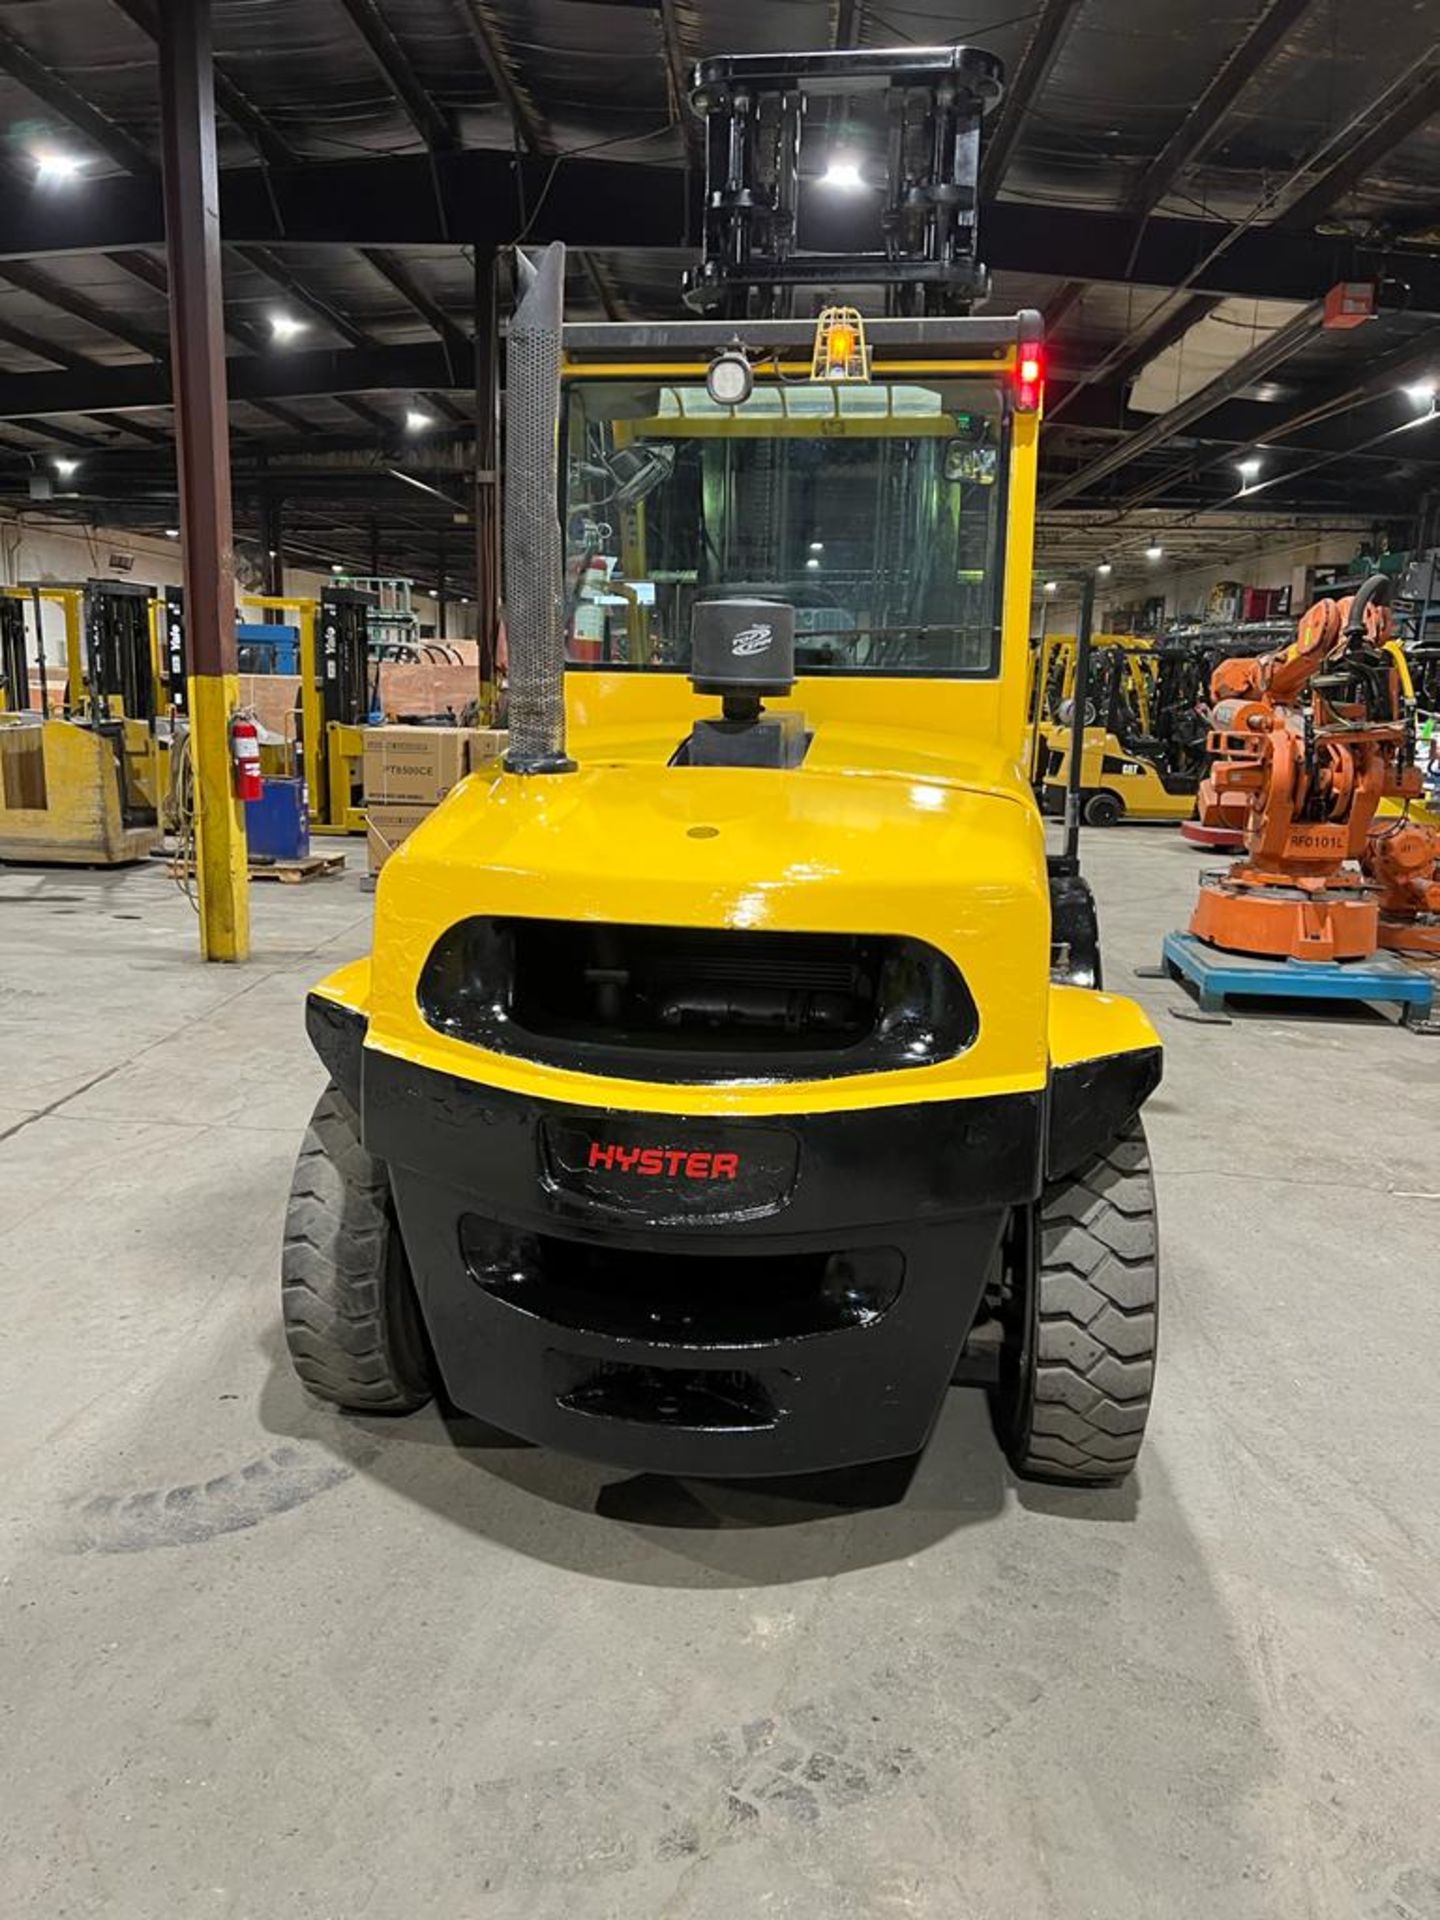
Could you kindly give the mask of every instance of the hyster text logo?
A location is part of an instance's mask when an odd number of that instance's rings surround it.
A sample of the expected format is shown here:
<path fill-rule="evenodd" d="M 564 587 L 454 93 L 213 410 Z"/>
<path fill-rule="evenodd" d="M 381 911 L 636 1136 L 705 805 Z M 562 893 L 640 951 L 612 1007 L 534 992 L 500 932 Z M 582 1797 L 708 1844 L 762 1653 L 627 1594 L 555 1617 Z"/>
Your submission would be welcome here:
<path fill-rule="evenodd" d="M 732 657 L 748 657 L 764 652 L 770 648 L 773 638 L 773 629 L 770 625 L 758 623 L 736 633 L 732 640 Z"/>
<path fill-rule="evenodd" d="M 693 1180 L 737 1179 L 740 1157 L 734 1153 L 669 1148 L 624 1146 L 596 1141 L 590 1144 L 588 1167 L 644 1177 L 668 1176 Z"/>

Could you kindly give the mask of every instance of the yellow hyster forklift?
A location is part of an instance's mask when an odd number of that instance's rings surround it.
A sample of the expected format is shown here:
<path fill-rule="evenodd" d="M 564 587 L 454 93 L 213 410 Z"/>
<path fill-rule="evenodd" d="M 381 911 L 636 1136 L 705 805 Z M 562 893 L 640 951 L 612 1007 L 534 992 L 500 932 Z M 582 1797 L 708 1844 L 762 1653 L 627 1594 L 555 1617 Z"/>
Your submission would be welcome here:
<path fill-rule="evenodd" d="M 168 702 L 160 600 L 149 586 L 97 578 L 81 585 L 35 584 L 7 590 L 0 601 L 3 696 L 0 700 L 0 860 L 54 864 L 116 865 L 144 858 L 160 842 L 175 716 Z M 64 637 L 55 665 L 64 672 L 58 713 L 49 695 L 50 665 L 46 643 L 46 610 L 59 609 Z M 34 674 L 26 655 L 25 608 L 32 609 Z"/>
<path fill-rule="evenodd" d="M 1135 1465 L 1150 1400 L 1158 1313 L 1154 1202 L 1140 1107 L 1160 1078 L 1159 1040 L 1137 1005 L 1101 990 L 1095 911 L 1072 854 L 1048 861 L 1026 765 L 1028 613 L 1042 366 L 1038 315 L 968 317 L 985 280 L 973 244 L 980 118 L 1001 92 L 998 62 L 979 50 L 908 49 L 709 59 L 695 75 L 709 154 L 705 249 L 687 322 L 562 324 L 563 250 L 525 262 L 507 350 L 505 545 L 511 740 L 504 764 L 461 783 L 379 875 L 373 955 L 334 972 L 309 997 L 308 1032 L 331 1077 L 300 1152 L 284 1234 L 282 1315 L 296 1371 L 318 1397 L 362 1413 L 404 1412 L 436 1392 L 518 1436 L 623 1466 L 706 1477 L 786 1474 L 915 1455 L 954 1382 L 987 1387 L 1000 1440 L 1019 1473 L 1079 1483 L 1121 1480 Z M 842 123 L 874 217 L 863 256 L 834 244 L 857 201 L 815 186 Z M 601 559 L 608 590 L 576 645 L 580 586 Z M 887 142 L 863 147 L 853 117 L 875 107 Z"/>

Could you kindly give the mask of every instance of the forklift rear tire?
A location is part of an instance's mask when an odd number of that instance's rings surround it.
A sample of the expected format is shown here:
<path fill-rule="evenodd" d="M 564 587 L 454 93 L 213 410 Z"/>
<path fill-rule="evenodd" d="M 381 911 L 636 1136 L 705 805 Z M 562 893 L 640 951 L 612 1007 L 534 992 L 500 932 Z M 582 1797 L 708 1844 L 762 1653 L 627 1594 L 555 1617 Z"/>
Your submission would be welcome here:
<path fill-rule="evenodd" d="M 1099 828 L 1112 827 L 1120 822 L 1124 815 L 1124 805 L 1118 796 L 1108 791 L 1102 790 L 1091 795 L 1084 804 L 1083 817 L 1086 824 Z"/>
<path fill-rule="evenodd" d="M 1047 1185 L 1016 1254 L 1029 1283 L 1016 1285 L 1013 1336 L 991 1404 L 997 1432 L 1016 1473 L 1025 1478 L 1088 1485 L 1113 1484 L 1127 1477 L 1137 1460 L 1151 1403 L 1158 1329 L 1158 1275 L 1155 1197 L 1146 1137 L 1138 1118 L 1074 1174 Z"/>
<path fill-rule="evenodd" d="M 313 1395 L 345 1410 L 369 1414 L 405 1414 L 425 1404 L 433 1394 L 433 1370 L 413 1283 L 395 1215 L 386 1166 L 363 1149 L 354 1111 L 332 1083 L 318 1102 L 299 1154 L 286 1215 L 282 1261 L 282 1315 L 286 1340 L 296 1373 Z"/>

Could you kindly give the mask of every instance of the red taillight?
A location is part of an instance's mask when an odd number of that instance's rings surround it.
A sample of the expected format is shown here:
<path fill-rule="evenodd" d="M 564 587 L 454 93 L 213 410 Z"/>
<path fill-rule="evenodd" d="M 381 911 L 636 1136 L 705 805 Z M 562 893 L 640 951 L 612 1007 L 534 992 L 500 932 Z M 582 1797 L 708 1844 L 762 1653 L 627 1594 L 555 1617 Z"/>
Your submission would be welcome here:
<path fill-rule="evenodd" d="M 1016 405 L 1018 410 L 1025 412 L 1037 411 L 1041 401 L 1044 371 L 1041 355 L 1035 347 L 1022 348 L 1016 369 Z"/>

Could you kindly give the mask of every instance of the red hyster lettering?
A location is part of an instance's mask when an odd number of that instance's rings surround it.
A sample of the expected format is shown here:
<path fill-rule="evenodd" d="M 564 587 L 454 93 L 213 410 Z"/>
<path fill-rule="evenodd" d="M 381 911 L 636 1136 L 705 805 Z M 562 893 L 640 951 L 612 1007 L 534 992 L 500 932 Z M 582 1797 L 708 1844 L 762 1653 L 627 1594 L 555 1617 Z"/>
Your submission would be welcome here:
<path fill-rule="evenodd" d="M 637 1147 L 594 1141 L 589 1146 L 588 1165 L 591 1170 L 608 1170 L 645 1177 L 668 1175 L 671 1179 L 683 1177 L 695 1181 L 723 1179 L 734 1180 L 738 1177 L 740 1162 L 739 1154 L 675 1148 Z"/>

